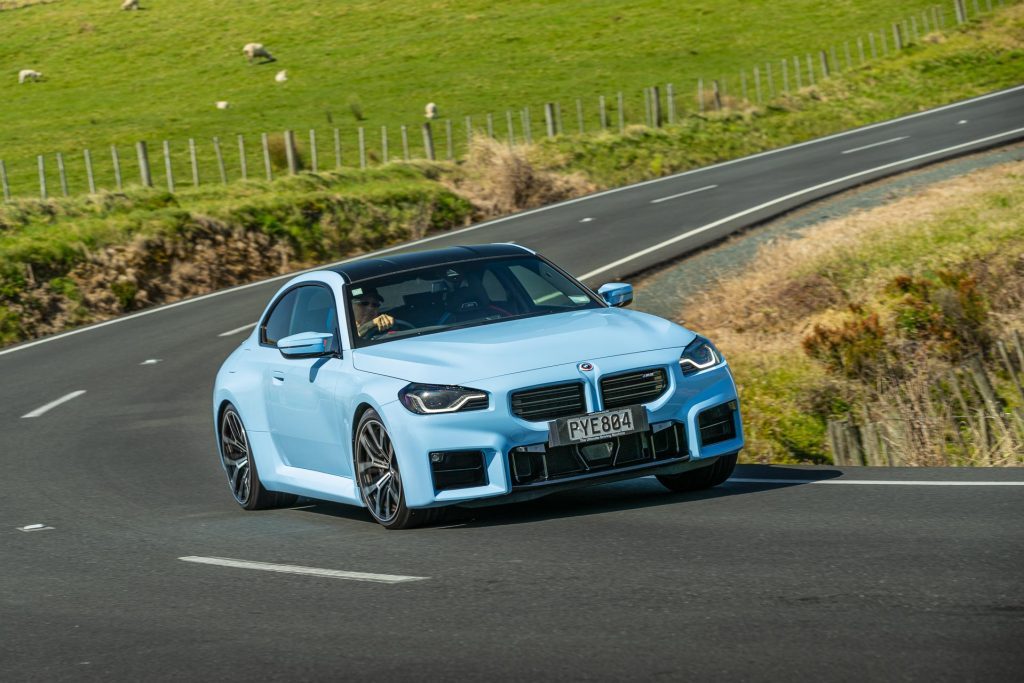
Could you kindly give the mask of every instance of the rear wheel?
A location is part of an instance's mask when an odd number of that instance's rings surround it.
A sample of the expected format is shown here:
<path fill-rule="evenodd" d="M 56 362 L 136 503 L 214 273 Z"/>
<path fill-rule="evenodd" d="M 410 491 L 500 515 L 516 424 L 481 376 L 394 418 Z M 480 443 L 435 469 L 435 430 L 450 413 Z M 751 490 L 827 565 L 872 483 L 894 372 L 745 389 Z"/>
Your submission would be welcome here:
<path fill-rule="evenodd" d="M 246 510 L 256 510 L 293 505 L 298 498 L 294 495 L 268 491 L 262 485 L 251 451 L 246 432 L 240 416 L 233 405 L 228 405 L 222 414 L 220 422 L 221 456 L 227 476 L 229 487 L 236 502 Z"/>
<path fill-rule="evenodd" d="M 736 464 L 738 452 L 718 457 L 712 464 L 677 474 L 663 475 L 657 475 L 658 481 L 672 491 L 681 492 L 695 491 L 714 487 L 724 482 L 731 476 Z"/>
<path fill-rule="evenodd" d="M 361 497 L 374 520 L 388 529 L 402 529 L 411 528 L 431 521 L 434 515 L 432 509 L 411 509 L 406 505 L 403 485 L 393 443 L 378 413 L 370 408 L 362 416 L 357 426 L 354 451 L 357 479 Z"/>

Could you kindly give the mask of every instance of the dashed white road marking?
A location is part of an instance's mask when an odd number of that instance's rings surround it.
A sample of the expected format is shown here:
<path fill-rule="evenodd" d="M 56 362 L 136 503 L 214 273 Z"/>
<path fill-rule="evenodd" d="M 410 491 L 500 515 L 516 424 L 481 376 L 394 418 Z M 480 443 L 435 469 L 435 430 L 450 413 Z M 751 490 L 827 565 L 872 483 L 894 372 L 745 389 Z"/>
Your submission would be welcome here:
<path fill-rule="evenodd" d="M 583 223 L 592 222 L 594 219 L 591 217 L 586 217 L 582 219 L 578 222 Z"/>
<path fill-rule="evenodd" d="M 848 154 L 872 148 L 896 142 L 906 139 L 910 136 L 902 136 L 862 146 L 842 151 L 841 154 Z"/>
<path fill-rule="evenodd" d="M 52 409 L 62 404 L 86 393 L 86 390 L 77 390 L 59 398 L 32 411 L 22 416 L 22 418 L 34 418 L 42 415 Z"/>
<path fill-rule="evenodd" d="M 162 359 L 147 359 L 140 363 L 140 365 L 154 365 L 162 361 Z"/>
<path fill-rule="evenodd" d="M 713 184 L 707 186 L 683 192 L 652 200 L 650 203 L 655 204 L 681 197 L 697 193 L 716 188 L 719 185 Z"/>
<path fill-rule="evenodd" d="M 837 178 L 784 195 L 732 214 L 707 224 L 698 227 L 624 257 L 586 273 L 576 276 L 577 280 L 585 280 L 651 253 L 659 251 L 665 247 L 738 219 L 801 196 L 851 180 L 890 169 L 930 157 L 936 156 L 982 143 L 1016 135 L 1024 132 L 1024 128 L 1016 128 L 981 138 L 899 160 Z"/>
<path fill-rule="evenodd" d="M 957 122 L 957 125 L 963 125 L 969 122 L 965 119 L 962 119 Z"/>
<path fill-rule="evenodd" d="M 31 532 L 49 530 L 54 530 L 54 527 L 43 524 L 32 524 L 22 527 L 16 527 L 20 531 L 27 532 Z"/>
<path fill-rule="evenodd" d="M 265 571 L 369 582 L 386 583 L 391 584 L 425 580 L 430 577 L 422 577 L 356 572 L 290 565 L 247 561 L 226 558 L 191 556 L 177 558 L 186 562 Z"/>
<path fill-rule="evenodd" d="M 911 486 L 1024 486 L 1024 481 L 1001 482 L 997 481 L 937 481 L 915 480 L 863 480 L 838 478 L 813 480 L 805 479 L 744 478 L 731 478 L 727 481 L 734 483 L 779 484 L 818 484 L 841 485 L 888 485 Z"/>
<path fill-rule="evenodd" d="M 237 328 L 221 333 L 217 336 L 224 337 L 231 336 L 247 330 L 255 326 L 258 323 L 254 322 Z"/>

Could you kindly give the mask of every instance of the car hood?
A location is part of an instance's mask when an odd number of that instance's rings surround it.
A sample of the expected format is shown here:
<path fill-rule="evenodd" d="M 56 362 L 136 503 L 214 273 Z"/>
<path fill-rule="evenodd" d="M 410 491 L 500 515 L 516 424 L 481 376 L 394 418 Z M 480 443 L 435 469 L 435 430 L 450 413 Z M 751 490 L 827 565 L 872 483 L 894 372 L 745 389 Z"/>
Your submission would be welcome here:
<path fill-rule="evenodd" d="M 483 325 L 397 340 L 353 351 L 353 364 L 356 369 L 419 383 L 458 384 L 558 365 L 672 347 L 683 347 L 695 337 L 694 333 L 667 320 L 643 313 L 615 308 L 602 308 L 548 315 Z"/>

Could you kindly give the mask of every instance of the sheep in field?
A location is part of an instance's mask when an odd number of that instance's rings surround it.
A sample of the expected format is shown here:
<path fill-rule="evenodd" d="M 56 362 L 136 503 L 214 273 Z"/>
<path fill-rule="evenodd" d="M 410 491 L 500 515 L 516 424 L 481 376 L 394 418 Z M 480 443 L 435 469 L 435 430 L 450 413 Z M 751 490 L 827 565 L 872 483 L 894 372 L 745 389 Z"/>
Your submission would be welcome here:
<path fill-rule="evenodd" d="M 438 114 L 438 109 L 436 104 L 430 101 L 425 107 L 425 118 L 432 120 L 437 118 Z"/>
<path fill-rule="evenodd" d="M 231 104 L 227 101 L 216 101 L 215 105 L 217 109 L 225 110 L 229 108 Z"/>
<path fill-rule="evenodd" d="M 124 0 L 121 5 L 121 10 L 127 11 L 130 10 L 137 10 L 141 9 L 139 5 L 139 0 Z"/>
<path fill-rule="evenodd" d="M 275 76 L 275 81 L 279 83 L 285 83 L 288 79 L 287 70 L 280 70 Z"/>
<path fill-rule="evenodd" d="M 24 69 L 20 71 L 18 76 L 19 84 L 22 84 L 28 81 L 38 81 L 42 79 L 43 75 L 42 73 L 31 69 Z"/>
<path fill-rule="evenodd" d="M 261 43 L 248 43 L 243 48 L 243 53 L 247 58 L 251 65 L 258 56 L 265 59 L 264 63 L 277 61 Z"/>

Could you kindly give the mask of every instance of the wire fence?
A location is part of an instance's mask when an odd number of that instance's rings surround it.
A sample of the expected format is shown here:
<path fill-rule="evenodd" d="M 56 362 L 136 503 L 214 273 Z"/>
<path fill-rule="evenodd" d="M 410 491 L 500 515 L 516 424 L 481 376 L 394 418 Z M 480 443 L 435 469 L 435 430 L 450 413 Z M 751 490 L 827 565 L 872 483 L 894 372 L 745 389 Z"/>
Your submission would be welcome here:
<path fill-rule="evenodd" d="M 936 5 L 849 41 L 796 55 L 778 56 L 735 73 L 708 79 L 701 76 L 635 91 L 572 100 L 556 102 L 454 118 L 438 118 L 411 125 L 371 127 L 362 126 L 241 134 L 209 139 L 162 140 L 152 148 L 148 141 L 68 153 L 43 154 L 8 164 L 0 157 L 0 184 L 6 203 L 20 197 L 48 198 L 123 189 L 129 186 L 163 187 L 170 191 L 251 179 L 271 180 L 282 175 L 372 166 L 415 159 L 454 160 L 466 154 L 475 135 L 486 135 L 513 145 L 532 144 L 535 138 L 614 131 L 623 133 L 628 126 L 639 125 L 655 128 L 680 122 L 684 117 L 769 103 L 834 76 L 907 49 L 932 32 L 963 24 L 1004 4 L 1004 0 L 951 0 L 951 4 Z"/>

